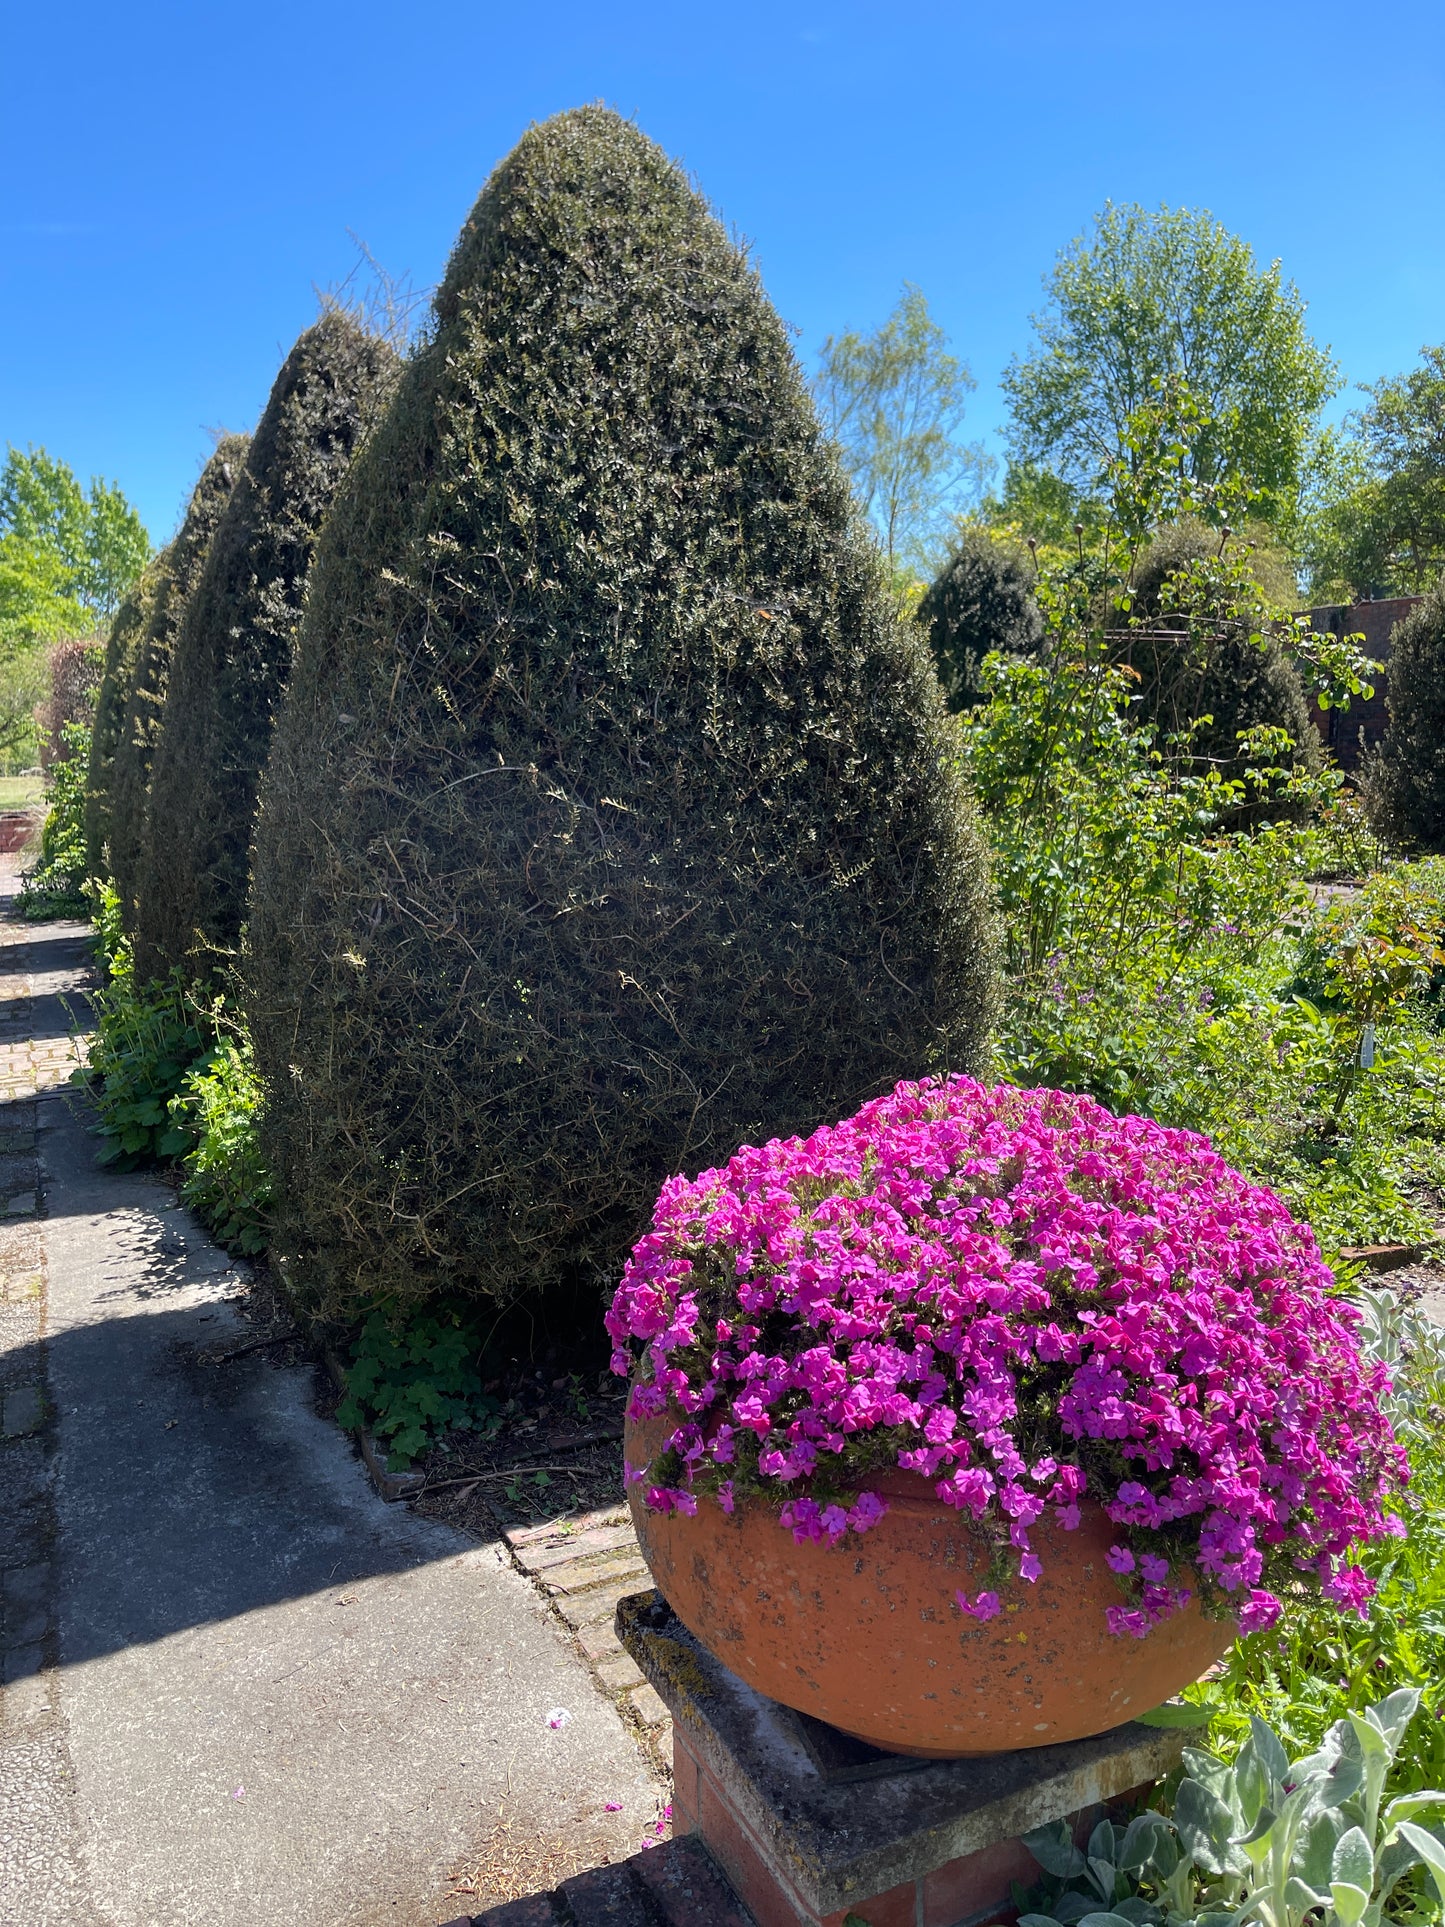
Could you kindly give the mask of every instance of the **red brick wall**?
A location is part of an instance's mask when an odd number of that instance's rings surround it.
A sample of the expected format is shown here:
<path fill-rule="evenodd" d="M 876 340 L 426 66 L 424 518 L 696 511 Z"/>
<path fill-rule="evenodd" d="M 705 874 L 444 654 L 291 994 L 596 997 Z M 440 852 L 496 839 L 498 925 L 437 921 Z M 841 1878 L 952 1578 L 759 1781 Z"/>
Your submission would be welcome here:
<path fill-rule="evenodd" d="M 1355 770 L 1363 753 L 1375 747 L 1382 738 L 1388 723 L 1386 671 L 1375 678 L 1374 695 L 1367 701 L 1355 697 L 1347 710 L 1315 710 L 1314 718 L 1322 740 L 1343 769 Z M 1388 666 L 1393 628 L 1422 599 L 1416 595 L 1341 606 L 1319 607 L 1306 612 L 1311 630 L 1344 636 L 1363 633 L 1365 653 Z"/>

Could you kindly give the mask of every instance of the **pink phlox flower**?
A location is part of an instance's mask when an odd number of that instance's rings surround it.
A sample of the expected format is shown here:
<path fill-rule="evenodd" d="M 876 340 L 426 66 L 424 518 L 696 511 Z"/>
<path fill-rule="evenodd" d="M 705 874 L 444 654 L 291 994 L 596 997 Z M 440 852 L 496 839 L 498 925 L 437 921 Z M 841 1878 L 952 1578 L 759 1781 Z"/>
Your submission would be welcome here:
<path fill-rule="evenodd" d="M 1202 1137 L 1134 1117 L 1114 1117 L 1086 1097 L 945 1078 L 903 1083 L 838 1124 L 741 1150 L 719 1168 L 667 1180 L 606 1315 L 615 1371 L 638 1370 L 628 1410 L 635 1423 L 673 1411 L 700 1428 L 676 1439 L 666 1491 L 720 1495 L 731 1463 L 787 1485 L 790 1528 L 808 1538 L 834 1536 L 808 1489 L 823 1451 L 847 1479 L 854 1443 L 882 1430 L 899 1465 L 928 1477 L 938 1497 L 1026 1543 L 1035 1520 L 1015 1495 L 1029 1486 L 1064 1530 L 1081 1524 L 1086 1481 L 1079 1467 L 1053 1465 L 1076 1438 L 1106 1442 L 1120 1470 L 1091 1495 L 1121 1529 L 1185 1528 L 1170 1543 L 1239 1614 L 1267 1617 L 1274 1574 L 1308 1573 L 1343 1610 L 1359 1610 L 1354 1547 L 1402 1529 L 1387 1505 L 1409 1469 L 1382 1410 L 1390 1375 L 1361 1358 L 1359 1314 L 1337 1299 L 1313 1236 L 1271 1193 L 1235 1174 Z M 1114 1628 L 1131 1635 L 1181 1606 L 1162 1558 L 1139 1553 Z"/>
<path fill-rule="evenodd" d="M 965 1593 L 960 1590 L 953 1594 L 961 1612 L 982 1621 L 987 1621 L 998 1615 L 1002 1609 L 999 1597 L 996 1592 L 988 1590 L 981 1591 L 975 1601 L 970 1602 Z"/>
<path fill-rule="evenodd" d="M 1116 1543 L 1109 1548 L 1105 1555 L 1106 1563 L 1112 1571 L 1118 1574 L 1127 1574 L 1133 1571 L 1135 1567 L 1134 1555 L 1129 1549 Z"/>
<path fill-rule="evenodd" d="M 1036 1582 L 1043 1570 L 1041 1562 L 1036 1554 L 1030 1551 L 1025 1551 L 1019 1560 L 1019 1575 L 1025 1581 L 1031 1584 Z"/>

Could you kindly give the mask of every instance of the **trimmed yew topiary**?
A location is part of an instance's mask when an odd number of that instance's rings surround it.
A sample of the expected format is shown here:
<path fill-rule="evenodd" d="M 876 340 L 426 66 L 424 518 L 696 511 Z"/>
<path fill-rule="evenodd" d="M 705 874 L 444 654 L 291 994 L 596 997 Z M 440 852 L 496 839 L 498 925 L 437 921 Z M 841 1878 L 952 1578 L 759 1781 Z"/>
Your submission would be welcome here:
<path fill-rule="evenodd" d="M 435 326 L 344 484 L 320 542 L 290 686 L 260 793 L 245 970 L 256 1059 L 264 1081 L 263 1148 L 280 1190 L 278 1241 L 308 1302 L 329 1314 L 451 1291 L 504 1302 L 541 1287 L 612 1285 L 667 1175 L 723 1161 L 737 1144 L 830 1121 L 911 1070 L 982 1062 L 993 982 L 985 862 L 921 632 L 901 626 L 782 327 L 745 258 L 667 156 L 613 113 L 589 107 L 531 129 L 486 185 L 435 298 Z"/>
<path fill-rule="evenodd" d="M 1381 745 L 1366 771 L 1365 802 L 1373 825 L 1388 842 L 1410 852 L 1445 853 L 1445 586 L 1443 582 L 1394 627 L 1391 638 L 1387 686 L 1389 725 Z"/>
<path fill-rule="evenodd" d="M 1170 605 L 1169 577 L 1191 564 L 1220 554 L 1221 532 L 1190 516 L 1160 530 L 1141 555 L 1134 572 L 1131 618 L 1143 628 L 1129 639 L 1128 660 L 1139 675 L 1139 712 L 1167 737 L 1205 716 L 1212 718 L 1191 738 L 1191 758 L 1237 777 L 1252 759 L 1241 752 L 1238 734 L 1258 726 L 1285 728 L 1295 745 L 1293 760 L 1312 770 L 1321 767 L 1324 753 L 1300 676 L 1276 642 L 1263 649 L 1249 640 L 1252 620 L 1235 621 L 1227 598 L 1220 603 L 1218 631 L 1205 648 L 1188 637 L 1186 620 Z M 1176 646 L 1169 632 L 1179 633 Z"/>
<path fill-rule="evenodd" d="M 121 736 L 140 649 L 152 614 L 157 584 L 169 568 L 169 549 L 155 556 L 115 613 L 108 632 L 101 680 L 97 692 L 84 811 L 87 875 L 98 876 L 107 873 L 110 826 L 110 795 L 115 751 Z"/>
<path fill-rule="evenodd" d="M 248 437 L 227 436 L 221 439 L 201 474 L 176 537 L 158 560 L 148 617 L 134 644 L 133 671 L 125 682 L 123 718 L 111 760 L 107 787 L 109 866 L 120 900 L 127 931 L 134 931 L 141 850 L 154 748 L 160 732 L 171 657 L 187 605 L 199 580 L 207 552 L 245 458 Z"/>
<path fill-rule="evenodd" d="M 950 709 L 958 710 L 981 700 L 980 668 L 985 657 L 992 651 L 1018 656 L 1033 655 L 1042 640 L 1045 626 L 1034 592 L 1036 573 L 1027 552 L 977 529 L 966 530 L 919 604 L 917 618 L 927 631 L 934 660 Z"/>
<path fill-rule="evenodd" d="M 135 933 L 136 972 L 143 981 L 181 964 L 201 975 L 237 943 L 245 907 L 249 848 L 257 785 L 282 692 L 318 530 L 356 449 L 391 393 L 399 360 L 389 345 L 340 312 L 329 312 L 300 337 L 280 370 L 184 615 L 172 658 L 142 840 Z"/>

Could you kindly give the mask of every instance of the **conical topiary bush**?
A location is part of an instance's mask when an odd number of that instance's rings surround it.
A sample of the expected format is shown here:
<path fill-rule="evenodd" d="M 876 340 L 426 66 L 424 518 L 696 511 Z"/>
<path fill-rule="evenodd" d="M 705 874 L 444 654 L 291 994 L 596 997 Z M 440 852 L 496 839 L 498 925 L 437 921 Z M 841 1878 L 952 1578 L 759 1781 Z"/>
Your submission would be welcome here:
<path fill-rule="evenodd" d="M 169 549 L 154 557 L 114 614 L 107 637 L 101 680 L 97 691 L 84 810 L 87 874 L 93 877 L 107 872 L 110 825 L 110 795 L 115 751 L 122 733 L 139 653 L 152 613 L 157 585 L 169 569 Z"/>
<path fill-rule="evenodd" d="M 127 930 L 134 930 L 140 855 L 154 748 L 160 729 L 171 657 L 186 607 L 201 575 L 207 551 L 244 461 L 248 442 L 245 436 L 222 437 L 201 474 L 176 537 L 159 560 L 149 615 L 135 647 L 133 671 L 126 689 L 123 720 L 111 761 L 107 795 L 110 871 L 120 898 Z"/>
<path fill-rule="evenodd" d="M 1160 530 L 1142 553 L 1133 575 L 1132 619 L 1141 629 L 1129 640 L 1129 661 L 1139 676 L 1139 712 L 1166 737 L 1205 717 L 1211 718 L 1191 738 L 1190 755 L 1199 763 L 1238 777 L 1254 758 L 1240 750 L 1239 734 L 1260 725 L 1285 728 L 1295 745 L 1295 761 L 1318 770 L 1324 758 L 1300 675 L 1275 641 L 1263 649 L 1249 640 L 1247 625 L 1228 625 L 1229 608 L 1221 607 L 1221 631 L 1204 653 L 1187 639 L 1187 622 L 1170 608 L 1169 579 L 1176 571 L 1220 553 L 1221 533 L 1197 518 L 1187 517 Z M 1179 632 L 1177 647 L 1169 632 Z"/>
<path fill-rule="evenodd" d="M 244 913 L 250 837 L 257 785 L 290 661 L 292 643 L 319 528 L 360 441 L 389 396 L 399 363 L 393 348 L 343 313 L 330 311 L 300 337 L 280 371 L 215 534 L 175 645 L 151 776 L 138 883 L 135 958 L 141 981 L 181 965 L 203 974 L 216 954 L 235 946 Z"/>
<path fill-rule="evenodd" d="M 497 170 L 469 219 L 436 300 L 435 330 L 343 485 L 319 546 L 290 686 L 260 794 L 250 904 L 248 1013 L 266 1093 L 262 1144 L 281 1191 L 279 1243 L 311 1304 L 330 1314 L 452 1290 L 503 1300 L 562 1282 L 612 1281 L 667 1174 L 720 1161 L 742 1140 L 807 1129 L 913 1072 L 982 1062 L 992 981 L 985 864 L 922 633 L 901 627 L 780 323 L 746 260 L 671 162 L 627 122 L 588 108 L 533 128 Z"/>
<path fill-rule="evenodd" d="M 1391 844 L 1410 852 L 1445 853 L 1445 585 L 1441 584 L 1394 627 L 1391 637 L 1387 693 L 1389 724 L 1382 745 L 1366 768 L 1365 801 L 1372 823 Z"/>
<path fill-rule="evenodd" d="M 1034 593 L 1036 571 L 1026 550 L 997 538 L 980 529 L 966 529 L 918 606 L 917 619 L 925 628 L 946 699 L 953 710 L 976 704 L 983 694 L 980 672 L 985 656 L 994 651 L 1017 656 L 1033 655 L 1043 639 L 1044 621 Z"/>

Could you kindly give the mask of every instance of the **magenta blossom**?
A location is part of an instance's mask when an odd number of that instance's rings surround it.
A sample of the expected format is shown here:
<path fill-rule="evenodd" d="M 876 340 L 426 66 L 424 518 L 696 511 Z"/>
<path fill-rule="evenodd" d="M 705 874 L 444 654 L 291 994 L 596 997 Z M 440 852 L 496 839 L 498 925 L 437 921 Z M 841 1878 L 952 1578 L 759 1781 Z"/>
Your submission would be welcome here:
<path fill-rule="evenodd" d="M 690 1511 L 699 1492 L 730 1508 L 746 1496 L 771 1495 L 796 1539 L 835 1543 L 883 1518 L 887 1503 L 865 1487 L 881 1467 L 913 1472 L 993 1535 L 999 1579 L 1010 1565 L 1029 1582 L 1043 1570 L 1030 1536 L 1041 1519 L 1074 1530 L 1083 1500 L 1101 1506 L 1119 1535 L 1108 1556 L 1125 1602 L 1107 1610 L 1111 1631 L 1138 1637 L 1189 1600 L 1183 1568 L 1248 1631 L 1279 1616 L 1278 1586 L 1312 1578 L 1340 1608 L 1367 1612 L 1371 1584 L 1350 1555 L 1358 1544 L 1399 1529 L 1386 1503 L 1409 1473 L 1381 1409 L 1389 1378 L 1360 1356 L 1356 1314 L 1337 1298 L 1312 1236 L 1273 1194 L 1233 1172 L 1200 1136 L 1109 1113 L 1085 1097 L 953 1079 L 905 1083 L 837 1126 L 739 1151 L 723 1168 L 668 1181 L 607 1314 L 617 1372 L 634 1373 L 633 1420 L 671 1417 L 666 1446 L 648 1467 L 627 1469 L 654 1509 Z"/>

